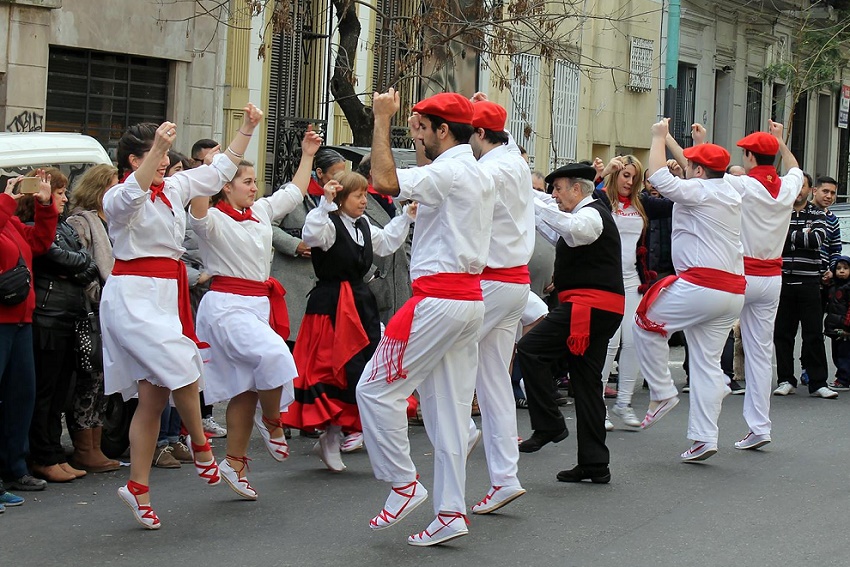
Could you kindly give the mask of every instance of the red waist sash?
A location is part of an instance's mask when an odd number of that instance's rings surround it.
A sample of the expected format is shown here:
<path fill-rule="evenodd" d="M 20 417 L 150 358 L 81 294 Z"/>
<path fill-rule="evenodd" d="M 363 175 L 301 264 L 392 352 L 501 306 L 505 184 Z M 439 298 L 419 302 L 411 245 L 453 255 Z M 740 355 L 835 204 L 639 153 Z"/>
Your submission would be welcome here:
<path fill-rule="evenodd" d="M 130 260 L 115 259 L 112 275 L 117 276 L 127 275 L 177 280 L 178 290 L 178 315 L 181 323 L 183 335 L 194 341 L 198 348 L 209 348 L 209 344 L 200 341 L 196 335 L 190 301 L 188 279 L 185 265 L 181 261 L 163 257 L 146 257 Z"/>
<path fill-rule="evenodd" d="M 770 277 L 771 276 L 781 276 L 782 258 L 766 259 L 768 260 L 744 256 L 744 269 L 745 275 L 760 276 Z"/>
<path fill-rule="evenodd" d="M 497 268 L 485 267 L 481 275 L 481 280 L 496 281 L 505 283 L 530 284 L 530 274 L 527 264 L 521 266 L 502 268 Z"/>
<path fill-rule="evenodd" d="M 270 305 L 270 313 L 269 322 L 271 327 L 285 340 L 289 338 L 290 330 L 288 311 L 285 299 L 285 290 L 279 281 L 274 278 L 270 278 L 264 281 L 258 281 L 226 276 L 216 276 L 211 279 L 210 289 L 214 291 L 254 297 L 268 297 Z"/>
<path fill-rule="evenodd" d="M 720 270 L 709 268 L 691 268 L 678 275 L 667 276 L 656 282 L 644 295 L 636 311 L 636 324 L 645 330 L 658 333 L 666 337 L 668 333 L 664 329 L 665 323 L 658 323 L 651 320 L 647 317 L 647 313 L 652 304 L 658 297 L 661 291 L 667 288 L 680 278 L 695 285 L 739 295 L 744 295 L 746 287 L 746 278 L 742 275 L 734 274 Z"/>
<path fill-rule="evenodd" d="M 477 274 L 459 273 L 439 273 L 432 275 L 419 277 L 412 284 L 413 295 L 396 313 L 387 324 L 384 335 L 373 358 L 373 368 L 369 380 L 376 378 L 379 365 L 386 365 L 388 371 L 387 378 L 388 383 L 407 376 L 403 366 L 403 358 L 410 336 L 416 305 L 426 297 L 466 301 L 484 301 L 480 285 L 481 276 Z"/>
<path fill-rule="evenodd" d="M 592 308 L 623 315 L 625 308 L 625 295 L 617 293 L 592 289 L 573 289 L 559 292 L 558 298 L 561 303 L 571 303 L 572 307 L 570 319 L 570 333 L 567 340 L 567 345 L 571 353 L 578 356 L 583 355 L 588 347 L 590 340 L 590 321 Z"/>

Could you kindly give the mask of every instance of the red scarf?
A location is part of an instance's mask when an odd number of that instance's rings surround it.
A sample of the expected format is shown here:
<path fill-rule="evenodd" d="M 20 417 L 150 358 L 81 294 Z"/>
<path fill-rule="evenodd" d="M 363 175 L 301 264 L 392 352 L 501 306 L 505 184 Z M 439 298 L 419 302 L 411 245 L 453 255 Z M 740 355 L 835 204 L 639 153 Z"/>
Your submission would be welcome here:
<path fill-rule="evenodd" d="M 558 294 L 559 301 L 563 303 L 571 303 L 572 307 L 570 315 L 570 333 L 567 340 L 567 345 L 572 355 L 583 356 L 590 343 L 590 329 L 592 308 L 623 315 L 625 306 L 625 295 L 601 290 L 589 289 L 573 289 L 563 291 Z"/>
<path fill-rule="evenodd" d="M 374 195 L 378 196 L 383 199 L 390 204 L 394 203 L 392 199 L 389 195 L 384 195 L 376 190 L 371 183 L 367 185 L 367 192 Z"/>
<path fill-rule="evenodd" d="M 747 174 L 748 176 L 753 178 L 760 182 L 767 190 L 772 197 L 776 199 L 779 193 L 781 186 L 781 180 L 774 166 L 770 165 L 760 165 L 752 168 Z"/>
<path fill-rule="evenodd" d="M 215 208 L 216 208 L 229 217 L 238 222 L 250 220 L 259 223 L 260 221 L 252 215 L 251 208 L 249 207 L 245 208 L 242 212 L 237 211 L 237 210 L 224 200 L 221 200 L 216 203 Z"/>
<path fill-rule="evenodd" d="M 623 208 L 626 209 L 630 207 L 631 205 L 631 197 L 627 196 L 623 196 L 618 194 L 618 200 L 622 205 L 623 203 Z"/>
<path fill-rule="evenodd" d="M 319 197 L 323 196 L 324 192 L 323 188 L 314 177 L 311 176 L 310 181 L 308 187 L 308 194 L 312 196 Z"/>
<path fill-rule="evenodd" d="M 270 310 L 269 323 L 273 330 L 285 340 L 289 338 L 290 332 L 289 317 L 285 297 L 285 291 L 279 281 L 274 278 L 270 278 L 262 282 L 227 276 L 214 276 L 211 281 L 210 290 L 215 291 L 253 297 L 265 297 L 269 298 Z"/>
<path fill-rule="evenodd" d="M 151 202 L 155 202 L 156 198 L 159 197 L 161 201 L 169 207 L 169 209 L 173 209 L 172 205 L 167 197 L 164 193 L 165 184 L 163 180 L 163 182 L 157 185 L 150 185 L 151 198 Z M 129 171 L 122 176 L 120 183 L 124 183 L 129 176 L 135 172 Z"/>

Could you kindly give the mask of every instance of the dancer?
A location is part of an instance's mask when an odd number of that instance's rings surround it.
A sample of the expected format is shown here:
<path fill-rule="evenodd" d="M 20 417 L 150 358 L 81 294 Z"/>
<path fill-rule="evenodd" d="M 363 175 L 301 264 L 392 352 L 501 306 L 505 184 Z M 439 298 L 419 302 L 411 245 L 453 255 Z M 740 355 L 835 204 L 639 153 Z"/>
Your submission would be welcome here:
<path fill-rule="evenodd" d="M 320 136 L 309 127 L 303 139 L 300 165 L 292 181 L 268 197 L 256 200 L 257 189 L 255 169 L 251 163 L 242 160 L 233 179 L 212 199 L 202 196 L 191 199 L 189 224 L 197 235 L 204 267 L 212 277 L 209 292 L 205 294 L 198 308 L 197 332 L 200 339 L 210 344 L 210 356 L 205 368 L 204 399 L 211 404 L 229 399 L 226 414 L 228 435 L 226 457 L 219 465 L 222 477 L 232 490 L 244 499 L 257 500 L 257 493 L 247 479 L 248 460 L 247 453 L 254 421 L 271 457 L 282 462 L 289 454 L 280 414 L 293 400 L 291 383 L 298 374 L 293 358 L 285 342 L 289 335 L 289 324 L 283 288 L 277 280 L 270 278 L 272 226 L 301 203 L 307 192 L 312 159 L 322 142 Z M 263 115 L 259 109 L 255 109 L 249 120 L 259 123 Z M 254 418 L 258 400 L 262 412 Z"/>
<path fill-rule="evenodd" d="M 167 153 L 178 134 L 173 122 L 139 124 L 129 127 L 118 143 L 118 162 L 123 181 L 106 192 L 103 205 L 116 261 L 111 275 L 104 286 L 100 311 L 103 335 L 105 384 L 106 395 L 120 392 L 125 400 L 137 395 L 139 402 L 130 427 L 131 472 L 129 482 L 117 490 L 121 499 L 133 512 L 135 519 L 147 529 L 158 529 L 162 524 L 150 505 L 149 477 L 162 411 L 171 396 L 189 433 L 188 444 L 193 451 L 196 471 L 210 486 L 220 482 L 219 470 L 201 424 L 198 382 L 202 373 L 202 360 L 193 327 L 185 267 L 180 260 L 187 216 L 181 211 L 193 197 L 214 195 L 234 176 L 259 118 L 256 107 L 249 105 L 245 109 L 245 121 L 226 152 L 215 157 L 212 163 L 164 179 L 169 162 Z"/>
<path fill-rule="evenodd" d="M 481 168 L 493 177 L 496 189 L 496 201 L 487 264 L 482 274 L 481 282 L 485 311 L 479 342 L 476 388 L 478 402 L 481 413 L 483 438 L 491 486 L 486 496 L 471 508 L 474 514 L 486 514 L 497 510 L 525 493 L 517 477 L 519 457 L 515 405 L 509 370 L 518 325 L 528 302 L 530 279 L 528 266 L 535 244 L 534 213 L 531 174 L 514 141 L 505 130 L 507 111 L 501 106 L 487 100 L 482 92 L 474 96 L 472 127 L 476 129 L 469 142 Z M 471 442 L 477 441 L 479 433 L 474 422 L 470 420 Z"/>
<path fill-rule="evenodd" d="M 595 483 L 610 483 L 609 452 L 605 442 L 605 407 L 601 377 L 608 343 L 620 325 L 625 303 L 623 281 L 620 236 L 608 205 L 593 197 L 596 171 L 591 165 L 569 164 L 549 174 L 545 182 L 552 185 L 554 201 L 535 199 L 539 231 L 556 244 L 554 283 L 561 303 L 518 342 L 517 355 L 525 383 L 533 435 L 518 446 L 521 452 L 535 452 L 550 442 L 559 442 L 568 436 L 565 419 L 551 395 L 551 365 L 566 355 L 570 370 L 570 380 L 575 396 L 578 463 L 574 468 L 558 472 L 557 479 L 563 482 L 590 480 Z"/>
<path fill-rule="evenodd" d="M 418 388 L 425 426 L 435 450 L 435 519 L 425 530 L 408 538 L 409 545 L 429 546 L 467 535 L 464 495 L 469 416 L 475 383 L 479 334 L 484 312 L 479 276 L 486 264 L 494 204 L 494 183 L 479 167 L 467 142 L 472 134 L 472 102 L 458 94 L 442 93 L 416 103 L 409 121 L 421 164 L 427 158 L 434 162 L 417 168 L 396 170 L 390 147 L 390 119 L 400 108 L 399 96 L 392 87 L 386 94 L 374 93 L 373 110 L 375 118 L 372 152 L 372 177 L 376 191 L 420 203 L 414 235 L 411 262 L 414 296 L 392 318 L 372 360 L 366 366 L 356 391 L 365 440 L 376 477 L 393 484 L 383 510 L 369 522 L 372 529 L 384 529 L 400 521 L 427 498 L 427 491 L 419 481 L 410 454 L 406 414 L 407 398 Z"/>
<path fill-rule="evenodd" d="M 686 179 L 675 178 L 667 168 L 665 149 L 668 133 L 668 118 L 653 125 L 649 167 L 651 184 L 663 195 L 675 203 L 673 210 L 672 254 L 677 275 L 662 279 L 649 289 L 639 305 L 633 330 L 641 371 L 651 389 L 651 403 L 641 426 L 646 430 L 678 404 L 679 400 L 667 363 L 669 358 L 668 333 L 684 329 L 690 351 L 690 410 L 688 436 L 694 444 L 680 456 L 686 462 L 705 460 L 717 452 L 718 419 L 727 379 L 720 368 L 720 356 L 730 330 L 743 305 L 746 281 L 743 275 L 743 257 L 740 238 L 741 216 L 741 196 L 723 178 L 730 159 L 727 150 L 713 144 L 701 144 L 684 150 Z"/>
<path fill-rule="evenodd" d="M 295 383 L 295 402 L 282 417 L 286 426 L 301 429 L 324 429 L 314 450 L 331 472 L 346 470 L 340 454 L 342 430 L 359 433 L 362 429 L 356 401 L 356 387 L 365 366 L 374 353 L 381 336 L 380 319 L 376 300 L 364 279 L 372 264 L 373 255 L 390 256 L 405 242 L 416 213 L 416 204 L 407 205 L 403 214 L 392 219 L 383 229 L 370 225 L 365 216 L 368 180 L 356 172 L 341 172 L 325 185 L 319 206 L 308 213 L 302 235 L 304 242 L 311 246 L 311 260 L 319 281 L 310 294 L 294 353 L 300 373 Z"/>

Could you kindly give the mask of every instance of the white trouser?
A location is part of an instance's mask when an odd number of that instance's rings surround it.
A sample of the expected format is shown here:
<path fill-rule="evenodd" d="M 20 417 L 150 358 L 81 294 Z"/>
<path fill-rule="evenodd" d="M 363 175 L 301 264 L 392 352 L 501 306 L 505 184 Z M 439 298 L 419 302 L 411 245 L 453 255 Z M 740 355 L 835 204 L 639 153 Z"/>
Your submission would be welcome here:
<path fill-rule="evenodd" d="M 690 405 L 688 438 L 697 441 L 716 443 L 718 435 L 717 422 L 725 392 L 727 379 L 720 366 L 721 354 L 730 330 L 743 305 L 745 296 L 698 286 L 680 279 L 661 292 L 648 311 L 647 319 L 662 325 L 667 335 L 645 330 L 635 324 L 633 328 L 635 344 L 642 374 L 649 384 L 651 399 L 655 401 L 671 398 L 678 394 L 668 366 L 669 356 L 668 336 L 673 332 L 684 330 L 688 343 L 690 362 Z"/>
<path fill-rule="evenodd" d="M 411 457 L 406 413 L 408 397 L 418 388 L 425 427 L 434 449 L 435 474 L 433 491 L 435 512 L 450 511 L 465 513 L 465 471 L 471 402 L 474 392 L 478 352 L 478 337 L 484 314 L 484 302 L 425 298 L 416 306 L 410 338 L 403 359 L 407 377 L 387 382 L 387 367 L 374 357 L 367 363 L 357 387 L 357 398 L 365 442 L 376 478 L 393 483 L 408 483 L 416 480 L 416 469 Z M 372 380 L 373 365 L 376 365 L 376 376 Z M 385 337 L 376 351 L 381 352 Z"/>
<path fill-rule="evenodd" d="M 492 486 L 520 487 L 517 475 L 519 454 L 517 438 L 516 408 L 509 370 L 509 366 L 514 346 L 515 331 L 528 301 L 530 285 L 482 280 L 481 285 L 485 305 L 484 319 L 480 334 L 476 386 L 477 397 L 480 410 L 484 445 Z M 471 420 L 470 430 L 474 432 L 475 423 Z"/>
<path fill-rule="evenodd" d="M 638 360 L 633 339 L 633 332 L 634 316 L 641 299 L 637 285 L 625 287 L 625 308 L 622 323 L 609 342 L 607 355 L 602 373 L 603 384 L 606 384 L 618 350 L 621 346 L 619 364 L 617 405 L 623 407 L 631 404 L 633 394 L 638 373 Z"/>
<path fill-rule="evenodd" d="M 747 282 L 744 305 L 740 317 L 741 335 L 745 357 L 746 388 L 743 409 L 743 415 L 751 431 L 758 435 L 766 435 L 771 433 L 771 422 L 769 416 L 772 387 L 773 330 L 781 289 L 781 276 L 746 276 Z"/>

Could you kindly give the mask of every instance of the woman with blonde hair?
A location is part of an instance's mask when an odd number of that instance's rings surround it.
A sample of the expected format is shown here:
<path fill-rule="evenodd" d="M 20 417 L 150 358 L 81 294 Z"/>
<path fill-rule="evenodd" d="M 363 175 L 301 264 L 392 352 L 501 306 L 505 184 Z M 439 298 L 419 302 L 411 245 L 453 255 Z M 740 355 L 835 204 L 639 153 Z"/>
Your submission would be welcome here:
<path fill-rule="evenodd" d="M 85 289 L 93 316 L 98 317 L 101 290 L 113 268 L 112 246 L 107 233 L 107 227 L 103 210 L 103 198 L 108 189 L 118 183 L 117 168 L 108 164 L 99 164 L 88 169 L 75 183 L 71 193 L 71 213 L 66 222 L 76 230 L 82 244 L 93 257 L 99 276 Z M 104 416 L 108 399 L 104 394 L 104 384 L 102 364 L 87 370 L 78 367 L 74 391 L 72 397 L 72 410 L 66 413 L 66 423 L 74 445 L 71 461 L 76 467 L 94 473 L 114 471 L 120 467 L 120 462 L 110 459 L 102 452 L 101 443 Z"/>
<path fill-rule="evenodd" d="M 643 192 L 643 165 L 633 154 L 613 158 L 602 172 L 604 186 L 611 204 L 612 213 L 621 238 L 622 264 L 625 293 L 625 310 L 622 324 L 609 342 L 608 353 L 601 377 L 606 382 L 618 350 L 620 351 L 617 401 L 610 411 L 630 427 L 639 427 L 641 422 L 634 413 L 631 404 L 638 368 L 638 362 L 632 337 L 632 323 L 641 296 L 656 278 L 656 274 L 647 268 L 646 232 L 650 219 L 672 216 L 672 202 L 662 198 L 654 198 Z"/>

